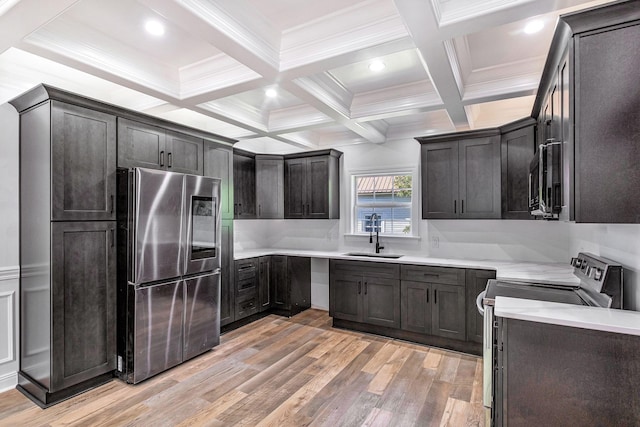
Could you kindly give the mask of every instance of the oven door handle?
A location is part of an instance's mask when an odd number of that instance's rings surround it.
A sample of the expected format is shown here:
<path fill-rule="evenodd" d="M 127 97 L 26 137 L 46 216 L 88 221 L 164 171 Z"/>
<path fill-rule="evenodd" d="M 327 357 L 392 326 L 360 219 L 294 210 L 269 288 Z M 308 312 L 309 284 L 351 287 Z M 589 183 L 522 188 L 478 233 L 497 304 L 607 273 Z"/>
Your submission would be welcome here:
<path fill-rule="evenodd" d="M 481 292 L 480 292 L 476 298 L 476 306 L 479 313 L 484 316 L 484 311 L 485 313 L 483 302 L 483 300 L 486 294 L 486 289 Z"/>

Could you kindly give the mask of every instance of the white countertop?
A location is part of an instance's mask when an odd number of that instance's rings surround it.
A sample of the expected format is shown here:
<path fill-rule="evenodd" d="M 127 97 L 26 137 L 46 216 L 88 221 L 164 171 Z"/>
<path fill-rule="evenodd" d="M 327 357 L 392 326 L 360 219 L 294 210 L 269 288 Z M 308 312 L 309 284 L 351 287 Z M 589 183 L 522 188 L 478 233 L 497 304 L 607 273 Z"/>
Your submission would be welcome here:
<path fill-rule="evenodd" d="M 406 255 L 396 259 L 386 258 L 350 256 L 338 251 L 318 251 L 287 249 L 255 249 L 233 253 L 235 259 L 243 259 L 266 255 L 278 255 L 299 256 L 379 262 L 424 265 L 473 269 L 495 270 L 497 279 L 504 280 L 559 284 L 579 284 L 579 279 L 573 275 L 573 268 L 567 263 L 539 263 L 512 261 L 478 260 L 466 259 L 453 259 L 422 257 L 410 255 Z"/>
<path fill-rule="evenodd" d="M 640 336 L 640 312 L 634 311 L 573 305 L 553 302 L 539 301 L 497 296 L 495 302 L 494 314 L 499 317 L 565 326 Z"/>

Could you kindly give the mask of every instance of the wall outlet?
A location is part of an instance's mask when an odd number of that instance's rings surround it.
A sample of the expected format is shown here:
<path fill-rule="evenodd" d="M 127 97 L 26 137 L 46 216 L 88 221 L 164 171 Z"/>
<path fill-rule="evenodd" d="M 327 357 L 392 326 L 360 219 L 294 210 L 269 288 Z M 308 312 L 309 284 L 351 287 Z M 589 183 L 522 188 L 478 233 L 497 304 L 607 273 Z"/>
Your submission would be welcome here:
<path fill-rule="evenodd" d="M 434 248 L 439 248 L 439 237 L 432 237 L 430 241 L 431 241 L 431 247 Z"/>

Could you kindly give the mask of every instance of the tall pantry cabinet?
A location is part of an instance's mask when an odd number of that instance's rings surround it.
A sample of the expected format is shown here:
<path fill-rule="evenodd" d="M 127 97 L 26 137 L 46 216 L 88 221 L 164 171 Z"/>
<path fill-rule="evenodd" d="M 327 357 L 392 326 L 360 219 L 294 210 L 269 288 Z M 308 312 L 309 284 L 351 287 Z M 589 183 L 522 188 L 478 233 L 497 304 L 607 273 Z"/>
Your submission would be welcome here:
<path fill-rule="evenodd" d="M 47 406 L 111 378 L 115 368 L 116 322 L 115 176 L 116 166 L 116 116 L 67 102 L 50 99 L 39 86 L 39 91 L 32 91 L 10 102 L 20 113 L 20 290 L 21 312 L 20 366 L 18 386 L 42 406 Z"/>

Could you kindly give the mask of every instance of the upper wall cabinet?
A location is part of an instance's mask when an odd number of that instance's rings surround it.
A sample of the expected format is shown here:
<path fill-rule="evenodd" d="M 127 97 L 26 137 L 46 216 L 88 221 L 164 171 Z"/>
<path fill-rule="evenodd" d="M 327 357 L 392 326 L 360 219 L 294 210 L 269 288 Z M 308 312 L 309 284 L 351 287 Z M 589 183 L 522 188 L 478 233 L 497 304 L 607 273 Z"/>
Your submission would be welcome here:
<path fill-rule="evenodd" d="M 433 137 L 425 137 L 415 138 L 421 143 L 422 187 L 422 219 L 441 219 L 464 218 L 468 219 L 485 218 L 501 218 L 500 142 L 499 131 L 495 129 L 482 131 L 464 132 Z"/>
<path fill-rule="evenodd" d="M 233 175 L 233 151 L 231 147 L 213 143 L 205 140 L 204 147 L 204 176 L 221 178 L 221 217 L 223 220 L 234 219 L 234 207 L 233 190 L 234 186 Z"/>
<path fill-rule="evenodd" d="M 256 167 L 255 154 L 239 150 L 234 150 L 233 159 L 234 203 L 234 217 L 237 219 L 254 219 L 256 216 Z"/>
<path fill-rule="evenodd" d="M 296 219 L 338 219 L 340 215 L 339 204 L 340 200 L 339 191 L 339 160 L 342 153 L 335 150 L 322 150 L 324 151 L 308 152 L 285 156 L 285 170 L 284 181 L 285 185 L 284 200 L 285 218 Z"/>
<path fill-rule="evenodd" d="M 255 155 L 256 202 L 257 218 L 272 219 L 280 219 L 284 218 L 284 160 L 282 156 L 262 155 Z"/>
<path fill-rule="evenodd" d="M 529 188 L 529 169 L 530 163 L 535 153 L 535 141 L 536 121 L 529 117 L 501 127 L 501 165 L 502 219 L 533 219 L 529 212 L 528 200 Z"/>
<path fill-rule="evenodd" d="M 112 115 L 65 103 L 51 101 L 51 174 L 52 206 L 51 219 L 63 221 L 72 220 L 115 220 L 114 199 L 115 194 L 116 130 L 116 118 Z M 48 108 L 40 107 L 34 113 L 33 118 L 40 114 L 40 119 L 45 122 L 49 120 Z M 30 133 L 38 129 L 45 129 L 49 126 L 25 128 L 26 118 L 22 124 L 21 133 Z M 35 139 L 22 138 L 21 150 L 31 150 L 26 145 Z"/>
<path fill-rule="evenodd" d="M 145 167 L 199 175 L 203 175 L 203 139 L 143 123 L 122 118 L 118 118 L 118 167 Z"/>
<path fill-rule="evenodd" d="M 640 68 L 640 50 L 637 42 L 640 38 L 640 2 L 631 0 L 611 3 L 584 11 L 561 16 L 552 43 L 534 105 L 533 116 L 547 124 L 550 118 L 549 128 L 542 130 L 552 137 L 561 139 L 563 145 L 564 187 L 564 203 L 562 215 L 577 222 L 590 223 L 640 223 L 640 150 L 638 140 L 640 133 L 640 111 L 637 73 Z"/>

